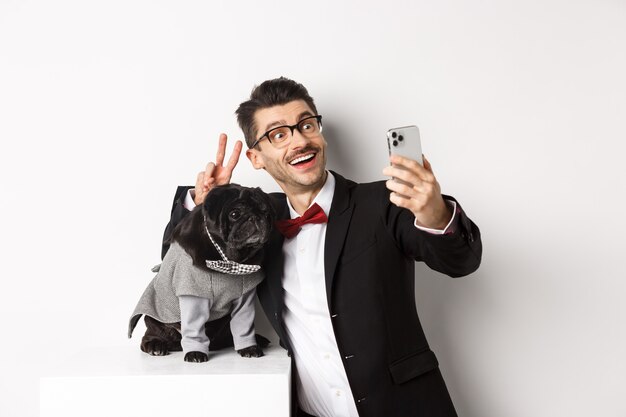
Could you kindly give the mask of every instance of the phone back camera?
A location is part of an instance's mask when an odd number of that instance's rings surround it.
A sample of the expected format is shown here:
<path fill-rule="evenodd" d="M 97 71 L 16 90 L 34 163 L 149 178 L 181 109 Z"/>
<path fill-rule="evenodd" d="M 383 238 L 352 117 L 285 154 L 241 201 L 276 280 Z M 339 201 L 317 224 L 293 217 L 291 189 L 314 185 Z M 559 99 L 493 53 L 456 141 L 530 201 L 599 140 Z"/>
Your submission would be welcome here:
<path fill-rule="evenodd" d="M 403 139 L 403 135 L 399 135 L 398 138 L 399 141 L 403 141 L 404 137 Z"/>
<path fill-rule="evenodd" d="M 396 132 L 392 132 L 392 138 L 396 139 L 395 138 L 397 137 L 397 133 Z"/>
<path fill-rule="evenodd" d="M 396 147 L 394 146 L 398 146 L 398 141 L 396 140 L 393 141 L 393 146 Z"/>

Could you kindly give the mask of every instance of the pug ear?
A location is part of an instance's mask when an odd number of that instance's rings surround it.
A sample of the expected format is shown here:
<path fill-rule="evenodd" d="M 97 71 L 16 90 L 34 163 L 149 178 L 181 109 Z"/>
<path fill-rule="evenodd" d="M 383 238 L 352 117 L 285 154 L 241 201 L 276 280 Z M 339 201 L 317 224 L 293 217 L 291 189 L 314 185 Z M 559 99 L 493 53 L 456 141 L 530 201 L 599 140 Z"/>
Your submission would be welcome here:
<path fill-rule="evenodd" d="M 222 186 L 218 186 L 212 189 L 207 195 L 204 201 L 202 208 L 203 213 L 210 223 L 219 224 L 219 217 L 224 207 L 229 201 L 233 201 L 237 199 L 239 195 L 239 190 L 231 185 L 227 184 Z"/>

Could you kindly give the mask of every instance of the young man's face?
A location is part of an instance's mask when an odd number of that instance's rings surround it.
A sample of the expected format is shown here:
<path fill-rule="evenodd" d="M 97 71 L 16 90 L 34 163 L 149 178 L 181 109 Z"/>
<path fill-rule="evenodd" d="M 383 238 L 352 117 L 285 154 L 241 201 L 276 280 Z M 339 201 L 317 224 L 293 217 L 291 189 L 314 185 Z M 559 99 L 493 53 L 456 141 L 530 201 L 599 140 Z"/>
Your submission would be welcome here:
<path fill-rule="evenodd" d="M 321 133 L 310 135 L 304 135 L 294 128 L 291 138 L 282 143 L 270 142 L 267 137 L 261 140 L 253 149 L 249 149 L 246 154 L 256 169 L 265 169 L 286 193 L 318 189 L 322 187 L 325 179 L 325 168 L 326 158 L 325 153 L 326 143 Z M 260 137 L 270 129 L 283 125 L 294 125 L 306 118 L 315 115 L 306 103 L 300 99 L 285 104 L 259 110 L 254 114 L 257 131 L 256 138 Z"/>

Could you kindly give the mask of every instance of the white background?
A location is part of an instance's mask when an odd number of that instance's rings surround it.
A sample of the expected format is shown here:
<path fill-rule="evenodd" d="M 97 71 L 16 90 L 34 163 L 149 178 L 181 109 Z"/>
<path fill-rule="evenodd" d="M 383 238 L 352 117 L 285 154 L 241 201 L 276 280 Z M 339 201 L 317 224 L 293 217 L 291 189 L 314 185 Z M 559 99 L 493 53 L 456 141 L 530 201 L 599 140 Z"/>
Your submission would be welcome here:
<path fill-rule="evenodd" d="M 423 323 L 460 415 L 474 417 L 626 416 L 626 367 L 624 239 L 626 100 L 626 4 L 618 0 L 437 1 L 268 2 L 79 1 L 0 1 L 0 194 L 2 246 L 0 312 L 3 322 L 0 362 L 0 416 L 37 415 L 38 378 L 48 367 L 84 347 L 137 344 L 140 338 L 126 339 L 127 318 L 152 275 L 148 269 L 159 261 L 161 237 L 176 184 L 188 184 L 214 155 L 219 132 L 241 139 L 233 113 L 257 82 L 284 75 L 306 84 L 324 117 L 330 152 L 328 167 L 360 182 L 381 179 L 386 160 L 385 130 L 415 122 L 421 129 L 424 152 L 431 161 L 444 192 L 456 196 L 483 232 L 484 258 L 479 272 L 455 281 L 418 265 L 416 298 Z M 235 182 L 277 190 L 270 178 L 242 159 L 234 177 Z"/>

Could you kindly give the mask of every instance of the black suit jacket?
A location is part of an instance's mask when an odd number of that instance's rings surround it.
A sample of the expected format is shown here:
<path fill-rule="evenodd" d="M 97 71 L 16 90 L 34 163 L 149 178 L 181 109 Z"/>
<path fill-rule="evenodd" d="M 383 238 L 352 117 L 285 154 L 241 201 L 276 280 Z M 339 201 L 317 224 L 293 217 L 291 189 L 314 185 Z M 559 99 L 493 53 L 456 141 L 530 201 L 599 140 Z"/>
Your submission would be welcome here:
<path fill-rule="evenodd" d="M 324 255 L 327 298 L 336 339 L 360 417 L 457 416 L 440 372 L 435 354 L 430 350 L 419 320 L 415 304 L 414 279 L 414 261 L 423 261 L 431 268 L 454 278 L 474 272 L 480 264 L 482 248 L 479 229 L 461 209 L 458 229 L 451 235 L 435 235 L 414 228 L 414 216 L 407 210 L 398 208 L 389 201 L 389 192 L 382 181 L 365 184 L 357 184 L 333 172 L 336 180 L 335 191 L 328 219 Z M 282 246 L 284 238 L 275 230 L 268 244 L 264 265 L 266 278 L 257 288 L 258 299 L 286 350 L 291 350 L 282 319 L 284 305 L 281 281 L 283 266 Z M 172 212 L 172 220 L 166 229 L 166 237 L 185 213 L 182 203 L 187 188 L 179 187 Z M 272 197 L 279 218 L 289 218 L 289 213 L 284 194 L 275 192 Z"/>

